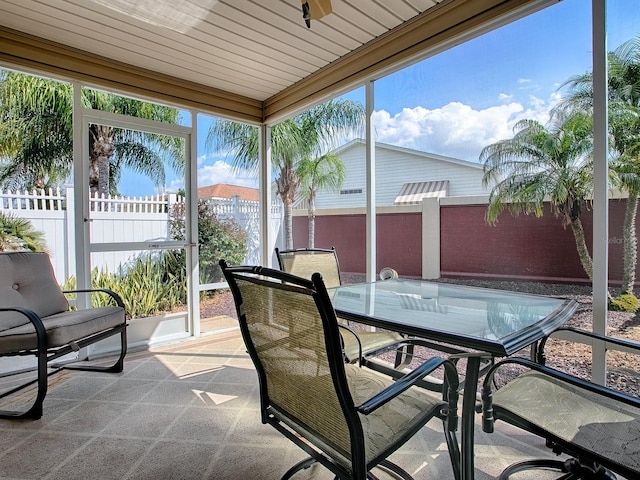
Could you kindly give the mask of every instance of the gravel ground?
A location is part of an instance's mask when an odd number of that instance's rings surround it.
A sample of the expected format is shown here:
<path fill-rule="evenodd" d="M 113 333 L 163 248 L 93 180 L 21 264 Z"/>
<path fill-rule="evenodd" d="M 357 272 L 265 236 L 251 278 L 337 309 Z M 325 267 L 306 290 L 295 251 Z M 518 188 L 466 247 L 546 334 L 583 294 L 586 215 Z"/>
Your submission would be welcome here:
<path fill-rule="evenodd" d="M 587 330 L 592 329 L 592 295 L 591 286 L 531 282 L 439 279 L 438 282 L 453 283 L 567 298 L 574 298 L 579 304 L 578 309 L 566 325 Z M 589 380 L 591 372 L 590 347 L 573 344 L 559 340 L 549 341 L 546 351 L 549 365 Z M 611 351 L 608 356 L 608 384 L 612 387 L 636 396 L 640 396 L 640 355 L 623 354 Z M 609 311 L 607 317 L 609 335 L 640 341 L 640 314 Z M 220 291 L 201 302 L 201 314 L 204 318 L 220 315 L 236 316 L 232 297 L 229 291 Z M 342 281 L 349 283 L 363 280 L 363 277 L 349 276 Z M 618 292 L 610 291 L 614 295 Z"/>
<path fill-rule="evenodd" d="M 200 302 L 200 314 L 201 318 L 207 318 L 225 315 L 235 318 L 237 318 L 235 307 L 232 295 L 229 290 L 216 290 Z"/>

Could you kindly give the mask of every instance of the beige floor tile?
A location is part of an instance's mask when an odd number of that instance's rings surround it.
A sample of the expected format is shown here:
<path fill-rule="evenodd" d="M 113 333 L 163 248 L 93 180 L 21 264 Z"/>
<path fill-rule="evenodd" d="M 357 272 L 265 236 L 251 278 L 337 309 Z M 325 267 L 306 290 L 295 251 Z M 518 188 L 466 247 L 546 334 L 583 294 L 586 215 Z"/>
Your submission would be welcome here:
<path fill-rule="evenodd" d="M 294 464 L 306 456 L 303 452 L 271 427 L 260 423 L 257 375 L 244 348 L 239 331 L 162 346 L 155 346 L 149 351 L 132 352 L 126 357 L 124 373 L 114 374 L 65 371 L 50 378 L 50 390 L 45 401 L 43 418 L 37 421 L 0 420 L 0 479 L 41 480 L 101 479 L 148 480 L 210 480 L 278 479 Z M 498 425 L 497 433 L 489 435 L 476 428 L 476 480 L 487 480 L 495 477 L 507 464 L 540 455 L 552 457 L 541 440 L 506 425 Z M 418 479 L 452 479 L 451 467 L 439 420 L 432 420 L 425 428 L 392 457 Z M 329 480 L 334 477 L 323 467 L 316 465 L 295 475 L 296 480 Z M 547 479 L 538 472 L 519 475 L 518 480 Z"/>

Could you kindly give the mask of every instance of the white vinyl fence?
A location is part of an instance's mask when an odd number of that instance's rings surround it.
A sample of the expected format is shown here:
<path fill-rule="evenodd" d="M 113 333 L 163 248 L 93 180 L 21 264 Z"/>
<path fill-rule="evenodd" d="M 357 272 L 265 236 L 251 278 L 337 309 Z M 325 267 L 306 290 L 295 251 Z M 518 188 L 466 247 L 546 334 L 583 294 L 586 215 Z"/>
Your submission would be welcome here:
<path fill-rule="evenodd" d="M 209 200 L 209 206 L 219 219 L 230 219 L 244 228 L 247 232 L 248 253 L 245 259 L 245 263 L 251 265 L 256 265 L 260 263 L 260 226 L 259 217 L 260 209 L 259 202 L 254 201 L 242 200 L 237 196 L 227 199 L 221 199 Z M 270 251 L 274 251 L 275 246 L 280 244 L 279 240 L 283 219 L 283 210 L 281 202 L 277 201 L 272 203 L 270 211 L 270 218 L 271 238 L 275 240 L 275 244 L 270 246 Z"/>
<path fill-rule="evenodd" d="M 91 242 L 96 243 L 133 242 L 148 242 L 152 245 L 168 239 L 168 221 L 172 206 L 176 203 L 183 202 L 182 198 L 172 194 L 153 197 L 103 197 L 90 200 L 91 221 L 90 228 Z M 0 191 L 0 211 L 29 220 L 33 228 L 44 233 L 47 245 L 58 281 L 62 283 L 68 277 L 75 274 L 75 259 L 71 248 L 74 239 L 73 208 L 73 187 L 62 190 L 24 192 Z M 229 199 L 210 199 L 211 207 L 220 218 L 232 219 L 248 232 L 248 254 L 244 262 L 254 264 L 259 263 L 259 202 L 244 201 L 236 197 Z M 92 265 L 111 272 L 127 262 L 135 252 L 103 252 L 92 254 Z M 272 238 L 279 238 L 282 221 L 282 205 L 274 204 L 271 209 L 270 225 L 272 230 Z"/>

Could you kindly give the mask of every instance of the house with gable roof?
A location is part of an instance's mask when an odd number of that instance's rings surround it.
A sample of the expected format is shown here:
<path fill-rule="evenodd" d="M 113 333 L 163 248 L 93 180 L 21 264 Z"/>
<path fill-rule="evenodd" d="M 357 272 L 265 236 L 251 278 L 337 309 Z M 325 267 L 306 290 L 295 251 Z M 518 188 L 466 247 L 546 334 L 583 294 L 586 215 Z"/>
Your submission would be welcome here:
<path fill-rule="evenodd" d="M 228 199 L 237 196 L 242 200 L 259 202 L 259 193 L 258 189 L 242 186 L 219 183 L 198 188 L 197 193 L 198 199 Z"/>
<path fill-rule="evenodd" d="M 482 182 L 483 169 L 481 164 L 440 155 L 382 143 L 376 143 L 375 159 L 376 181 L 376 206 L 383 206 L 421 204 L 424 197 L 437 197 L 487 195 L 491 192 L 492 185 L 484 186 Z M 339 192 L 318 191 L 316 198 L 316 209 L 362 207 L 366 205 L 366 146 L 364 140 L 356 138 L 333 152 L 341 158 L 345 166 L 345 180 Z"/>

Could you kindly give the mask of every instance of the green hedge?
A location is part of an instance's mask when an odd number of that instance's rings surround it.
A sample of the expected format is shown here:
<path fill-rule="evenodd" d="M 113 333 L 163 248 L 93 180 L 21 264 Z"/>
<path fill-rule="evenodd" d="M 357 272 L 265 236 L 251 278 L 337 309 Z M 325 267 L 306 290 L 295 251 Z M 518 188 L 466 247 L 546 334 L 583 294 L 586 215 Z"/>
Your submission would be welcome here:
<path fill-rule="evenodd" d="M 198 200 L 198 234 L 200 283 L 218 283 L 224 280 L 218 261 L 223 258 L 230 264 L 234 265 L 241 264 L 244 260 L 248 251 L 247 242 L 247 232 L 239 225 L 230 219 L 219 218 L 212 209 L 207 200 Z M 175 204 L 172 209 L 169 224 L 169 235 L 176 240 L 185 240 L 185 213 L 183 204 Z M 183 262 L 184 253 L 179 251 L 177 258 Z"/>
<path fill-rule="evenodd" d="M 173 252 L 167 252 L 160 255 L 147 255 L 138 257 L 125 267 L 121 267 L 118 272 L 99 271 L 96 267 L 91 273 L 91 283 L 93 288 L 103 288 L 112 290 L 120 295 L 131 318 L 151 316 L 160 313 L 172 311 L 186 303 L 186 280 L 184 264 L 179 265 Z M 106 305 L 110 302 L 106 295 L 92 295 L 92 303 L 94 307 Z M 63 286 L 64 290 L 72 290 L 76 288 L 76 278 L 71 276 Z"/>

